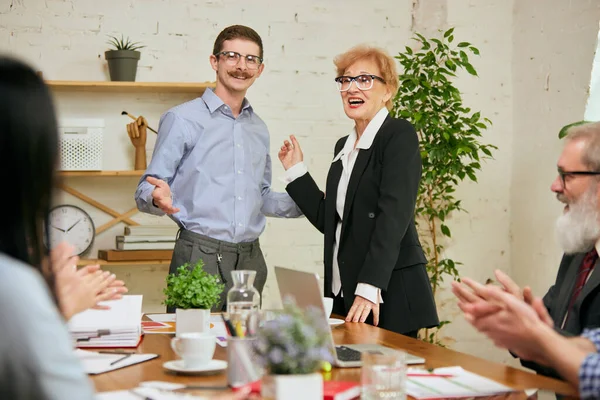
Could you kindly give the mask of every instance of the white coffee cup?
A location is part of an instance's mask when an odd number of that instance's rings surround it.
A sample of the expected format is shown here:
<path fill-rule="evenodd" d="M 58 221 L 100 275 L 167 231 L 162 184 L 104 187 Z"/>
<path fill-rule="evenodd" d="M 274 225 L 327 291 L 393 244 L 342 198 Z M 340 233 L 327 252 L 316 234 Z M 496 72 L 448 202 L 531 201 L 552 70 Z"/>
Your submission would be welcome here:
<path fill-rule="evenodd" d="M 323 297 L 323 303 L 326 317 L 329 318 L 332 312 L 334 300 L 333 298 L 325 297 Z"/>
<path fill-rule="evenodd" d="M 196 368 L 204 365 L 211 361 L 215 351 L 216 341 L 216 337 L 213 333 L 204 332 L 202 333 L 183 333 L 171 340 L 171 346 L 174 352 L 183 359 L 184 368 Z"/>

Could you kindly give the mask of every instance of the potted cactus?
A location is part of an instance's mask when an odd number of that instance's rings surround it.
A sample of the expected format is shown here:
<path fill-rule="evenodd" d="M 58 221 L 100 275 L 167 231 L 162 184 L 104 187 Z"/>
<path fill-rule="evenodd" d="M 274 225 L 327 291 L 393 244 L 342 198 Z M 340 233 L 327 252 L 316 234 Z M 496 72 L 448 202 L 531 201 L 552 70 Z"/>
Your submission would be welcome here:
<path fill-rule="evenodd" d="M 136 51 L 146 46 L 138 44 L 140 42 L 132 42 L 129 38 L 124 39 L 122 35 L 120 39 L 114 36 L 109 36 L 110 40 L 106 42 L 114 48 L 105 52 L 105 58 L 108 63 L 109 73 L 111 81 L 135 81 L 138 62 L 140 58 L 140 52 Z"/>

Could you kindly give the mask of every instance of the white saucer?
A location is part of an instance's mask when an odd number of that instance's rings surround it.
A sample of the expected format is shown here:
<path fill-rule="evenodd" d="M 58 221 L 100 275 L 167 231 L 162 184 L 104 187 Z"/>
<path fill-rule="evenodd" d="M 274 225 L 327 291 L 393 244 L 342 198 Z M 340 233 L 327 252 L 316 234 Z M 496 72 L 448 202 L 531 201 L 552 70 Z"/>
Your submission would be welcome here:
<path fill-rule="evenodd" d="M 198 367 L 192 368 L 186 368 L 183 364 L 183 360 L 174 360 L 163 363 L 163 367 L 169 370 L 177 372 L 183 374 L 215 374 L 226 369 L 227 367 L 227 361 L 213 359 L 208 363 Z"/>
<path fill-rule="evenodd" d="M 334 318 L 329 318 L 329 320 L 328 321 L 330 326 L 335 326 L 340 325 L 346 322 L 342 319 Z"/>

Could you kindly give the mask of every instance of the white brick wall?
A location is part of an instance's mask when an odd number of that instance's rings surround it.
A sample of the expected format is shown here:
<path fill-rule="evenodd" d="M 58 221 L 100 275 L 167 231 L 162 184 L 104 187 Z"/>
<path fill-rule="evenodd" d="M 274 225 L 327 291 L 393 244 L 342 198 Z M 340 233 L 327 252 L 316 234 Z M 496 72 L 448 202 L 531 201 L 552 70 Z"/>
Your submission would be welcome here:
<path fill-rule="evenodd" d="M 237 23 L 246 24 L 257 30 L 264 40 L 266 71 L 247 95 L 258 113 L 269 124 L 274 172 L 273 188 L 283 190 L 283 184 L 276 179 L 282 171 L 275 154 L 283 139 L 293 132 L 299 137 L 310 171 L 322 186 L 331 160 L 334 142 L 353 127 L 343 112 L 333 81 L 334 73 L 332 57 L 356 44 L 369 43 L 388 49 L 392 55 L 410 44 L 411 28 L 426 32 L 455 25 L 457 40 L 471 41 L 480 48 L 482 56 L 472 61 L 481 74 L 479 79 L 461 76 L 459 86 L 465 91 L 465 101 L 494 121 L 494 126 L 483 139 L 500 147 L 494 160 L 485 164 L 478 184 L 464 184 L 459 192 L 469 213 L 454 216 L 450 223 L 454 233 L 447 250 L 448 255 L 464 262 L 463 273 L 481 280 L 489 277 L 495 267 L 511 272 L 510 193 L 527 198 L 531 186 L 521 185 L 517 194 L 512 186 L 511 167 L 527 161 L 536 145 L 525 141 L 526 147 L 513 146 L 513 131 L 518 133 L 515 143 L 533 132 L 525 129 L 522 119 L 518 129 L 512 113 L 519 114 L 530 104 L 543 103 L 546 94 L 519 89 L 522 82 L 514 73 L 533 74 L 542 69 L 536 60 L 530 60 L 518 39 L 532 17 L 547 14 L 546 31 L 570 24 L 553 11 L 517 6 L 514 1 L 488 0 L 430 3 L 415 14 L 412 0 L 341 1 L 293 0 L 277 1 L 203 0 L 0 0 L 0 51 L 15 54 L 34 64 L 49 79 L 106 80 L 108 76 L 104 55 L 108 34 L 128 36 L 145 44 L 138 72 L 138 81 L 198 81 L 215 80 L 208 59 L 215 37 L 223 27 Z M 134 156 L 123 126 L 130 121 L 119 113 L 124 109 L 134 114 L 143 113 L 155 128 L 161 113 L 190 96 L 146 94 L 61 94 L 57 96 L 59 113 L 64 117 L 92 117 L 105 119 L 105 169 L 130 169 Z M 261 241 L 269 266 L 283 265 L 322 273 L 322 236 L 304 220 L 269 220 Z M 95 180 L 71 179 L 68 183 L 121 211 L 131 208 L 136 180 L 104 178 Z M 146 310 L 160 310 L 161 288 L 167 268 L 145 267 L 113 267 L 114 272 L 126 280 L 134 293 L 144 293 Z M 447 333 L 462 340 L 455 347 L 499 360 L 507 358 L 505 352 L 491 350 L 491 344 L 474 333 L 457 315 L 452 297 L 442 292 L 443 316 L 454 320 Z M 598 7 L 585 0 L 574 0 L 568 4 L 577 29 L 595 19 L 595 26 L 586 28 L 597 31 Z M 579 47 L 560 40 L 547 42 L 545 33 L 539 33 L 536 55 L 560 54 L 559 47 Z M 99 236 L 94 250 L 113 247 L 114 236 L 123 231 L 120 225 Z M 278 292 L 271 273 L 265 294 L 266 306 L 278 305 Z M 527 234 L 538 243 L 550 240 L 546 229 L 531 228 Z M 549 210 L 553 200 L 546 192 L 534 206 Z M 560 123 L 556 121 L 542 139 L 553 143 Z M 573 58 L 555 57 L 553 66 L 573 67 Z M 85 206 L 99 225 L 110 219 L 104 214 Z M 585 61 L 576 72 L 583 83 L 590 74 Z M 134 218 L 143 223 L 156 223 L 157 219 L 140 214 Z M 536 114 L 535 121 L 543 121 L 555 108 Z M 577 11 L 596 12 L 582 22 Z M 67 195 L 59 200 L 83 205 Z M 528 104 L 516 108 L 517 96 Z M 555 266 L 547 264 L 549 272 L 553 277 Z M 150 137 L 148 148 L 152 148 L 154 137 Z M 585 94 L 577 92 L 579 101 Z"/>

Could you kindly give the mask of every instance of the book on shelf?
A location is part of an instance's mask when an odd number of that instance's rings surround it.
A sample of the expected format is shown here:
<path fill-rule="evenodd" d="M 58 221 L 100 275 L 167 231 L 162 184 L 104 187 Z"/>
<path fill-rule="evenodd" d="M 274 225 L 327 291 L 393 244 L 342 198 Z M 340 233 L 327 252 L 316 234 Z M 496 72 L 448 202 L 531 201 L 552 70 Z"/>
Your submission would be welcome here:
<path fill-rule="evenodd" d="M 110 249 L 108 250 L 98 250 L 98 258 L 102 260 L 111 261 L 143 261 L 166 260 L 171 260 L 172 258 L 173 250 L 118 250 Z"/>
<path fill-rule="evenodd" d="M 173 250 L 175 246 L 175 241 L 167 242 L 133 242 L 135 243 L 121 242 L 117 241 L 116 246 L 118 250 L 152 250 L 156 249 L 161 250 Z"/>
<path fill-rule="evenodd" d="M 116 242 L 138 243 L 159 242 L 175 242 L 175 236 L 165 235 L 149 236 L 151 235 L 124 235 L 122 236 L 116 236 Z"/>
<path fill-rule="evenodd" d="M 176 236 L 179 229 L 178 225 L 140 225 L 136 226 L 126 226 L 124 229 L 124 235 L 129 236 L 129 235 L 140 236 L 170 236 L 174 241 Z"/>
<path fill-rule="evenodd" d="M 111 308 L 107 310 L 101 310 L 89 309 L 75 315 L 68 322 L 69 332 L 75 341 L 77 347 L 137 347 L 141 339 L 142 331 L 141 325 L 142 305 L 143 295 L 125 295 L 120 299 L 101 303 Z"/>

